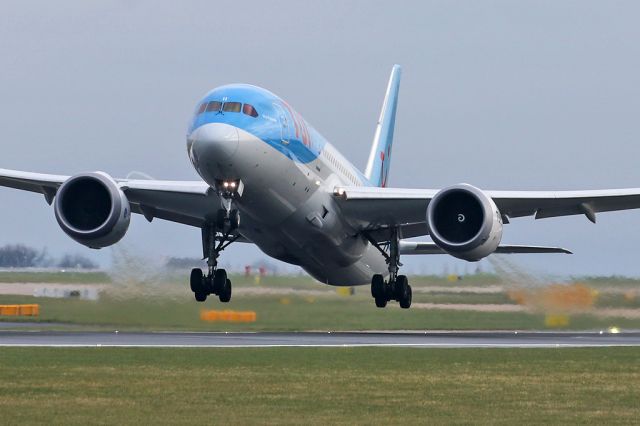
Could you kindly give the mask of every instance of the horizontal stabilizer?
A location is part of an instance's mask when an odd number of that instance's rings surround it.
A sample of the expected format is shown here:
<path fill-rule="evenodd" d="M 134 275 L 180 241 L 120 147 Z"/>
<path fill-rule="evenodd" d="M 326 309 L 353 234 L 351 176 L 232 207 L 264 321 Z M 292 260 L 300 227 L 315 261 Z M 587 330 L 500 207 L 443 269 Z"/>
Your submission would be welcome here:
<path fill-rule="evenodd" d="M 552 253 L 573 254 L 572 252 L 566 249 L 558 247 L 537 246 L 519 245 L 500 245 L 494 253 L 501 254 L 537 254 Z M 401 241 L 399 246 L 400 254 L 405 255 L 420 255 L 443 254 L 447 254 L 433 242 L 421 242 Z"/>

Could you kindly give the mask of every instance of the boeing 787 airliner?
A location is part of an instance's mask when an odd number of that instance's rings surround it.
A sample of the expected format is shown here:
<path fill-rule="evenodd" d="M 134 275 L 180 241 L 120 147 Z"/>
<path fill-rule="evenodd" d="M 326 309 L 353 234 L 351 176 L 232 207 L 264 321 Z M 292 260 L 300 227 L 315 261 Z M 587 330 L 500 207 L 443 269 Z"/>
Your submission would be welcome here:
<path fill-rule="evenodd" d="M 197 105 L 186 136 L 187 153 L 202 181 L 172 181 L 117 179 L 104 172 L 90 172 L 67 176 L 33 173 L 0 169 L 0 185 L 43 194 L 47 202 L 53 205 L 56 219 L 63 231 L 80 244 L 96 249 L 116 244 L 127 232 L 131 213 L 142 214 L 149 222 L 156 218 L 201 228 L 203 256 L 208 262 L 208 270 L 193 269 L 189 284 L 198 302 L 213 294 L 222 302 L 230 302 L 232 289 L 226 270 L 218 267 L 219 254 L 230 244 L 237 242 L 254 243 L 269 256 L 301 267 L 322 283 L 339 286 L 369 285 L 377 307 L 384 307 L 393 299 L 403 308 L 411 307 L 412 292 L 406 276 L 399 274 L 401 255 L 445 253 L 468 261 L 477 261 L 494 253 L 571 253 L 563 248 L 519 245 L 500 245 L 504 225 L 513 217 L 533 216 L 537 219 L 582 214 L 594 223 L 598 212 L 640 208 L 640 189 L 577 191 L 486 191 L 465 183 L 438 190 L 387 188 L 401 70 L 396 64 L 392 70 L 365 171 L 358 170 L 285 101 L 267 90 L 252 85 L 240 84 L 221 86 L 209 92 Z M 432 241 L 416 242 L 405 239 L 429 235 Z"/>

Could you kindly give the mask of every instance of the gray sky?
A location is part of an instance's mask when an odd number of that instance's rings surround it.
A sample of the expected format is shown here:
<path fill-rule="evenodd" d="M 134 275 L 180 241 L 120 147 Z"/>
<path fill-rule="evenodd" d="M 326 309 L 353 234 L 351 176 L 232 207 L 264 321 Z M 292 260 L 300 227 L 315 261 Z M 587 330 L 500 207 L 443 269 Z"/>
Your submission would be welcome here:
<path fill-rule="evenodd" d="M 640 3 L 634 1 L 408 2 L 369 1 L 183 2 L 120 1 L 106 2 L 28 2 L 3 0 L 0 9 L 0 167 L 63 174 L 99 169 L 120 177 L 135 169 L 163 179 L 197 179 L 186 155 L 185 130 L 196 101 L 211 88 L 231 82 L 246 82 L 266 87 L 286 99 L 357 166 L 364 167 L 390 68 L 396 62 L 404 67 L 390 181 L 391 186 L 434 188 L 465 181 L 485 189 L 580 189 L 640 186 L 640 24 Z M 640 239 L 640 211 L 600 215 L 595 226 L 582 217 L 543 220 L 519 219 L 506 227 L 503 242 L 560 245 L 575 250 L 574 256 L 518 256 L 519 264 L 555 274 L 640 274 L 636 241 Z M 64 236 L 41 196 L 0 188 L 0 244 L 18 242 L 47 247 L 54 254 L 69 251 L 93 254 Z M 135 218 L 122 244 L 147 256 L 199 256 L 199 231 L 185 226 Z M 460 268 L 460 263 L 437 256 L 409 260 L 409 270 L 440 272 L 445 264 Z M 239 245 L 223 254 L 223 260 L 238 265 L 263 257 L 258 250 Z M 108 249 L 98 255 L 104 261 L 111 255 Z"/>

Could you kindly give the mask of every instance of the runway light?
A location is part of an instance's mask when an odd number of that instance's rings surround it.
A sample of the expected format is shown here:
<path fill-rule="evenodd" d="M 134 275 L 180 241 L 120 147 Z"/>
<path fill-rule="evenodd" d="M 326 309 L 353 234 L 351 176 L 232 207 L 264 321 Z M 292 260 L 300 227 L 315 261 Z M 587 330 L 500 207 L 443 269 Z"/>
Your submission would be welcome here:
<path fill-rule="evenodd" d="M 618 334 L 620 333 L 620 329 L 618 327 L 614 326 L 613 326 L 608 329 L 609 333 L 614 334 Z"/>

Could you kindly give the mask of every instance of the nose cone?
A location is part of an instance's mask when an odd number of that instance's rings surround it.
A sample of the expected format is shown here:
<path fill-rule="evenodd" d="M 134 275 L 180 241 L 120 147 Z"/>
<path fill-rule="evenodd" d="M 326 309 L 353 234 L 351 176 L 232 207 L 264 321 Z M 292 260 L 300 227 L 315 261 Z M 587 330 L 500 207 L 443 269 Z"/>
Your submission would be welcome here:
<path fill-rule="evenodd" d="M 188 142 L 188 148 L 194 158 L 206 159 L 216 161 L 227 161 L 231 159 L 237 151 L 239 142 L 239 135 L 236 127 L 225 123 L 209 123 L 201 126 L 196 129 L 189 135 Z"/>

